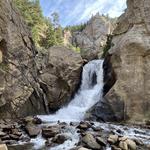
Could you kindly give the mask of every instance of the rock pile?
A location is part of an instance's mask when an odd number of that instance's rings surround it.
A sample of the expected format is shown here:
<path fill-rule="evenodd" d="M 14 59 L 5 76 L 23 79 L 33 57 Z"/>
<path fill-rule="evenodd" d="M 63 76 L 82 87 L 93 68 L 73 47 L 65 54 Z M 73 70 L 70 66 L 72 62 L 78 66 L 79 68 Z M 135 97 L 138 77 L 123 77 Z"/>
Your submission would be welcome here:
<path fill-rule="evenodd" d="M 61 122 L 50 124 L 44 124 L 39 118 L 35 117 L 27 117 L 25 118 L 14 122 L 10 120 L 1 120 L 0 123 L 0 144 L 7 144 L 7 146 L 13 150 L 19 146 L 20 147 L 27 149 L 34 149 L 33 146 L 32 139 L 35 139 L 41 135 L 45 143 L 43 147 L 51 148 L 62 144 L 66 141 L 71 141 L 73 140 L 71 136 L 67 132 L 69 128 L 74 128 L 76 133 L 78 133 L 79 139 L 72 150 L 104 150 L 109 147 L 110 147 L 114 150 L 135 150 L 139 148 L 141 150 L 148 150 L 148 146 L 144 145 L 142 141 L 136 138 L 137 139 L 131 139 L 128 137 L 121 135 L 122 131 L 118 129 L 116 132 L 111 128 L 106 130 L 100 126 L 96 126 L 95 123 L 87 121 L 82 121 L 79 123 L 72 123 L 74 122 L 69 123 Z M 19 145 L 20 141 L 26 144 Z M 4 145 L 0 145 L 0 146 L 5 147 L 7 147 Z"/>

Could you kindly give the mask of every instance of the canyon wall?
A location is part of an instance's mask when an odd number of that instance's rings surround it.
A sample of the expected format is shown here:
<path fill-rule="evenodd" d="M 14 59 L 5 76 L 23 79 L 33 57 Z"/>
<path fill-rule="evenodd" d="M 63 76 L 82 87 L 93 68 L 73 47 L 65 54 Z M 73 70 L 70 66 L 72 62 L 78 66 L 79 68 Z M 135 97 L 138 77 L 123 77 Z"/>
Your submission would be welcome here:
<path fill-rule="evenodd" d="M 86 26 L 84 30 L 80 32 L 81 31 L 77 31 L 72 34 L 72 42 L 75 46 L 80 48 L 81 50 L 81 55 L 84 59 L 91 60 L 97 58 L 102 55 L 104 46 L 106 45 L 107 37 L 107 35 L 112 33 L 113 29 L 114 28 L 112 23 L 110 20 L 110 18 L 106 18 L 105 16 L 101 16 L 98 12 L 95 16 L 91 16 L 93 17 L 88 21 Z"/>
<path fill-rule="evenodd" d="M 12 0 L 1 0 L 0 3 L 0 81 L 0 118 L 22 117 L 23 116 L 49 113 L 53 107 L 56 109 L 60 107 L 69 100 L 79 83 L 80 78 L 80 74 L 82 63 L 82 59 L 80 55 L 72 51 L 65 48 L 54 47 L 54 48 L 47 50 L 37 51 L 34 45 L 31 34 L 19 12 L 16 9 L 13 4 Z"/>
<path fill-rule="evenodd" d="M 117 116 L 121 119 L 127 120 L 131 122 L 142 122 L 150 118 L 150 68 L 150 15 L 149 17 L 150 11 L 150 0 L 127 0 L 127 8 L 125 12 L 118 20 L 117 26 L 113 33 L 112 47 L 109 51 L 109 56 L 106 56 L 111 58 L 110 61 L 115 72 L 117 78 L 116 82 L 109 92 L 104 97 L 107 102 L 116 116 Z"/>

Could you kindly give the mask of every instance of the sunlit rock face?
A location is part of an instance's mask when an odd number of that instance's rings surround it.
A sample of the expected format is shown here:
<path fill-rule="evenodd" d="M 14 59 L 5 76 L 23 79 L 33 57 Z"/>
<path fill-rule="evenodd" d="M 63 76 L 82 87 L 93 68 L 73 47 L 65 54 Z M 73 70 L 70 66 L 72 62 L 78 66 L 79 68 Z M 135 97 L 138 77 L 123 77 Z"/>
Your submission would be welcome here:
<path fill-rule="evenodd" d="M 150 119 L 150 110 L 149 112 L 150 104 L 150 46 L 150 1 L 148 0 L 127 0 L 127 9 L 125 13 L 119 18 L 117 27 L 114 32 L 114 36 L 112 42 L 114 46 L 108 51 L 111 56 L 111 63 L 114 69 L 115 73 L 117 77 L 117 80 L 115 84 L 105 97 L 105 99 L 111 107 L 114 113 L 118 114 L 122 114 L 121 118 L 133 122 L 141 122 L 147 119 Z M 122 102 L 122 109 L 116 108 L 117 103 Z"/>
<path fill-rule="evenodd" d="M 71 96 L 79 83 L 80 79 L 80 74 L 82 63 L 82 59 L 80 55 L 74 52 L 69 49 L 59 47 L 50 49 L 45 53 L 40 54 L 40 52 L 35 49 L 31 34 L 21 16 L 14 6 L 11 0 L 7 1 L 5 0 L 1 0 L 0 3 L 0 82 L 0 118 L 5 118 L 20 117 L 29 115 L 44 114 L 48 113 L 51 109 L 55 109 L 61 107 Z"/>
<path fill-rule="evenodd" d="M 112 33 L 113 29 L 113 27 L 110 21 L 103 16 L 100 16 L 98 13 L 90 19 L 87 24 L 85 28 L 82 32 L 77 32 L 73 33 L 72 40 L 73 38 L 73 44 L 80 48 L 81 49 L 81 53 L 82 57 L 88 60 L 91 60 L 98 57 L 98 54 L 101 55 L 103 51 L 103 47 L 105 46 L 107 39 L 107 35 Z"/>
<path fill-rule="evenodd" d="M 13 117 L 23 115 L 27 115 L 31 110 L 32 114 L 35 110 L 32 104 L 32 100 L 29 100 L 30 95 L 33 93 L 34 89 L 38 89 L 38 83 L 36 83 L 37 71 L 35 65 L 34 58 L 36 54 L 36 51 L 32 40 L 31 35 L 18 11 L 15 8 L 11 0 L 7 1 L 5 0 L 1 0 L 0 3 L 0 82 L 0 117 Z M 36 111 L 45 111 L 41 104 L 41 107 L 38 107 Z M 34 101 L 36 106 L 38 101 Z"/>

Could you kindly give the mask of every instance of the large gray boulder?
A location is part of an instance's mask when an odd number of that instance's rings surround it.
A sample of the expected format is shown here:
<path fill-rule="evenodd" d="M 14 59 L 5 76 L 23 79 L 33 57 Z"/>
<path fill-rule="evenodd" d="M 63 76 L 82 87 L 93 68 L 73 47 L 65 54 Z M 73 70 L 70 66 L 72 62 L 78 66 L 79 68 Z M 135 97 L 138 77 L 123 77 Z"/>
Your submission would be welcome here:
<path fill-rule="evenodd" d="M 40 76 L 41 79 L 41 83 L 40 83 L 42 87 L 46 93 L 46 96 L 48 101 L 48 105 L 51 110 L 55 110 L 59 108 L 70 100 L 74 93 L 77 89 L 79 85 L 80 81 L 80 77 L 82 69 L 83 61 L 79 53 L 77 53 L 72 50 L 65 47 L 55 46 L 50 48 L 49 48 L 46 56 L 48 56 L 47 59 L 46 64 L 45 62 Z"/>

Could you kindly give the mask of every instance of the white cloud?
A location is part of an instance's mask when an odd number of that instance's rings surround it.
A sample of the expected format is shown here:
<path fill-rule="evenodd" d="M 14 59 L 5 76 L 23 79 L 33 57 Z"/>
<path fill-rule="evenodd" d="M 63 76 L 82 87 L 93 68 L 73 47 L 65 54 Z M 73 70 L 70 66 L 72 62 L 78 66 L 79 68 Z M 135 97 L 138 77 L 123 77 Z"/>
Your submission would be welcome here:
<path fill-rule="evenodd" d="M 116 0 L 115 4 L 110 8 L 108 12 L 109 16 L 113 17 L 117 17 L 121 15 L 124 11 L 126 7 L 126 0 Z"/>
<path fill-rule="evenodd" d="M 45 6 L 48 11 L 47 16 L 49 16 L 53 13 L 51 12 L 58 12 L 60 15 L 60 21 L 63 26 L 69 25 L 76 24 L 87 21 L 91 16 L 96 14 L 98 12 L 101 14 L 109 14 L 109 16 L 113 17 L 117 17 L 121 15 L 126 7 L 126 0 L 50 0 L 50 1 L 42 5 L 47 5 Z M 43 1 L 45 0 L 40 0 Z"/>

